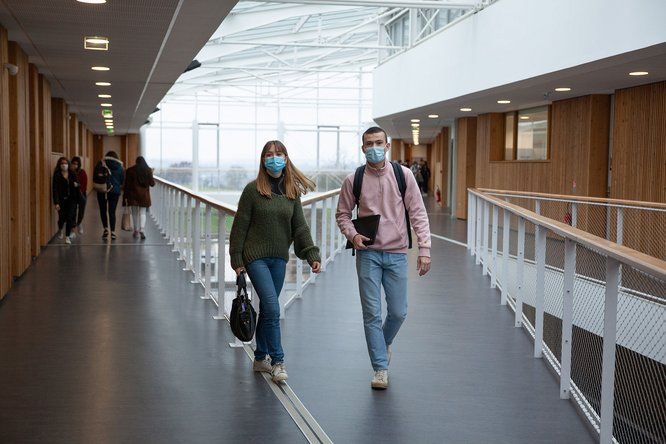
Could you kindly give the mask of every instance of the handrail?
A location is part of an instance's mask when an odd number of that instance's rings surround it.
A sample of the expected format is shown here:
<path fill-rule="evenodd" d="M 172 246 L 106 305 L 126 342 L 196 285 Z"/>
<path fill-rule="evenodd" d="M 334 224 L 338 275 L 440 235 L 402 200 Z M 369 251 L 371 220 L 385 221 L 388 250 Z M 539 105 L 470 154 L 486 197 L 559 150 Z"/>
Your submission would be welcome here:
<path fill-rule="evenodd" d="M 508 190 L 504 190 L 484 188 L 476 188 L 476 190 L 486 193 L 491 193 L 515 196 L 518 197 L 538 197 L 579 202 L 585 202 L 604 203 L 622 205 L 628 205 L 654 208 L 666 210 L 666 203 L 642 201 L 629 200 L 606 198 L 582 196 L 554 194 L 535 192 Z"/>
<path fill-rule="evenodd" d="M 215 209 L 223 211 L 231 216 L 235 216 L 237 211 L 237 207 L 232 205 L 223 203 L 215 199 L 197 193 L 187 188 L 182 186 L 166 180 L 162 178 L 155 176 L 154 178 L 156 181 L 173 188 L 185 194 L 202 202 L 208 206 L 209 205 Z"/>
<path fill-rule="evenodd" d="M 474 195 L 489 201 L 498 206 L 537 225 L 542 226 L 563 237 L 571 239 L 585 246 L 598 250 L 619 261 L 630 265 L 635 268 L 666 281 L 666 262 L 635 250 L 604 239 L 564 223 L 548 218 L 516 205 L 486 194 L 482 189 L 469 188 L 468 191 Z"/>
<path fill-rule="evenodd" d="M 163 184 L 172 187 L 185 194 L 202 202 L 208 206 L 209 205 L 215 209 L 223 211 L 232 216 L 235 216 L 238 207 L 232 205 L 223 203 L 217 200 L 195 192 L 181 185 L 168 181 L 155 175 L 154 179 Z M 304 206 L 319 202 L 333 197 L 339 193 L 341 189 L 335 189 L 316 196 L 312 196 L 302 200 L 302 205 Z"/>

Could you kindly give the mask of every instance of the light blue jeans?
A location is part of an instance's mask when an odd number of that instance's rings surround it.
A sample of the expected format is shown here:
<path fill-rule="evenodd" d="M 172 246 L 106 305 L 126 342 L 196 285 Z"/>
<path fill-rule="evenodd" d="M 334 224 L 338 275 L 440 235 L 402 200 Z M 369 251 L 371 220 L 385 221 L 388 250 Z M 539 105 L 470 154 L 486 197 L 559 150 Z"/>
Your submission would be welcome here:
<path fill-rule="evenodd" d="M 356 264 L 366 340 L 372 366 L 375 371 L 388 369 L 387 347 L 392 343 L 406 317 L 407 311 L 407 255 L 400 253 L 392 253 L 370 250 L 358 250 Z M 382 285 L 386 296 L 387 312 L 386 320 L 382 323 L 381 298 L 381 289 Z"/>
<path fill-rule="evenodd" d="M 278 299 L 284 283 L 286 268 L 286 261 L 281 258 L 272 258 L 268 257 L 259 259 L 247 264 L 246 268 L 254 288 L 260 300 L 260 309 L 256 329 L 256 342 L 255 359 L 260 361 L 264 359 L 267 354 L 271 357 L 273 365 L 284 362 L 284 354 L 281 343 L 280 320 L 280 308 Z"/>

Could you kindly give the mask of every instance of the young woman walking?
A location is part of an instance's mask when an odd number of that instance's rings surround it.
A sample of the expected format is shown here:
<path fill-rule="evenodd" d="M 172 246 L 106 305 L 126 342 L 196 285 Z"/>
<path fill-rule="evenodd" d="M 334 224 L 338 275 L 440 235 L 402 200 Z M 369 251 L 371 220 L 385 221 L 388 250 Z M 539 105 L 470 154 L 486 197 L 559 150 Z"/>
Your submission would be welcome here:
<path fill-rule="evenodd" d="M 145 236 L 144 231 L 146 219 L 146 209 L 151 206 L 150 187 L 155 186 L 152 169 L 148 165 L 143 157 L 139 156 L 136 160 L 136 164 L 126 170 L 125 184 L 124 188 L 123 205 L 131 207 L 134 229 L 133 237 L 136 238 L 140 236 L 141 240 L 145 240 Z"/>
<path fill-rule="evenodd" d="M 82 219 L 83 221 L 87 199 L 87 188 L 88 180 L 86 171 L 81 168 L 82 163 L 79 155 L 72 158 L 70 165 L 70 169 L 77 177 L 79 185 L 78 189 L 79 193 L 77 195 L 78 201 L 76 202 L 75 213 L 75 227 L 79 235 L 83 235 Z"/>
<path fill-rule="evenodd" d="M 124 174 L 123 164 L 119 159 L 118 154 L 114 151 L 109 151 L 106 155 L 97 165 L 94 173 L 96 181 L 99 180 L 98 175 L 106 184 L 106 192 L 98 191 L 97 196 L 100 211 L 100 215 L 104 229 L 102 238 L 107 239 L 110 235 L 112 240 L 116 239 L 115 229 L 116 221 L 116 210 L 118 201 L 121 194 L 121 187 L 124 181 Z"/>
<path fill-rule="evenodd" d="M 257 179 L 246 186 L 241 196 L 230 234 L 230 248 L 231 264 L 238 276 L 246 270 L 260 299 L 260 311 L 257 324 L 255 359 L 253 366 L 254 371 L 270 372 L 274 383 L 287 380 L 279 323 L 280 309 L 278 300 L 284 281 L 290 246 L 293 240 L 295 253 L 298 258 L 307 260 L 314 273 L 319 273 L 321 260 L 319 250 L 314 244 L 304 216 L 300 196 L 315 189 L 315 184 L 294 166 L 283 143 L 279 141 L 269 141 L 263 147 Z"/>
<path fill-rule="evenodd" d="M 53 203 L 58 214 L 58 239 L 63 239 L 63 227 L 65 227 L 65 242 L 71 245 L 71 239 L 72 229 L 74 225 L 78 190 L 79 185 L 76 179 L 76 175 L 69 170 L 69 163 L 68 159 L 64 157 L 60 157 L 55 168 L 52 180 L 52 193 Z"/>

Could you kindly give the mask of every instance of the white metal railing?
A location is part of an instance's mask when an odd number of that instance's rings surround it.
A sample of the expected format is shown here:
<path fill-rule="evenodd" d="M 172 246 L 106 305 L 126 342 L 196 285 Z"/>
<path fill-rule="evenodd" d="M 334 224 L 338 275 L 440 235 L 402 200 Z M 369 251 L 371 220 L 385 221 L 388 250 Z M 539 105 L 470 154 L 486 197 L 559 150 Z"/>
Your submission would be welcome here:
<path fill-rule="evenodd" d="M 574 398 L 579 409 L 599 433 L 600 442 L 666 442 L 666 410 L 663 403 L 666 391 L 666 262 L 559 221 L 539 214 L 543 208 L 537 200 L 534 212 L 483 191 L 468 189 L 467 248 L 482 267 L 482 274 L 490 277 L 490 285 L 501 289 L 500 303 L 515 309 L 515 327 L 524 326 L 534 339 L 534 357 L 545 357 L 560 377 L 560 398 Z"/>
<path fill-rule="evenodd" d="M 184 264 L 183 269 L 192 273 L 192 283 L 203 286 L 203 299 L 210 299 L 218 308 L 216 319 L 228 319 L 232 299 L 235 295 L 235 274 L 231 267 L 228 249 L 228 226 L 236 213 L 237 207 L 216 200 L 160 178 L 156 177 L 151 214 L 162 234 L 173 247 L 173 251 Z M 339 193 L 339 189 L 302 200 L 303 209 L 310 226 L 312 238 L 321 251 L 323 273 L 345 245 L 346 240 L 336 228 L 335 213 Z M 287 266 L 287 276 L 280 298 L 281 317 L 284 317 L 286 309 L 296 300 L 302 297 L 304 289 L 315 282 L 316 274 L 309 272 L 304 274 L 303 261 L 295 257 L 292 247 L 291 258 Z M 239 341 L 234 345 L 243 345 Z"/>

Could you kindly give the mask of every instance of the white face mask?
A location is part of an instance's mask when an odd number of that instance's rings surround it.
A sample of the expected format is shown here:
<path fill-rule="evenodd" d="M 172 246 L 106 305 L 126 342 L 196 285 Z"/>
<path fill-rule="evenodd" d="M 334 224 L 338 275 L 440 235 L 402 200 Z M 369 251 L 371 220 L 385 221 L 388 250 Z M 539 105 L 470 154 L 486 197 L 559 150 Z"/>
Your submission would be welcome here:
<path fill-rule="evenodd" d="M 68 164 L 64 164 L 64 163 L 60 165 L 61 171 L 67 171 L 68 169 Z"/>

